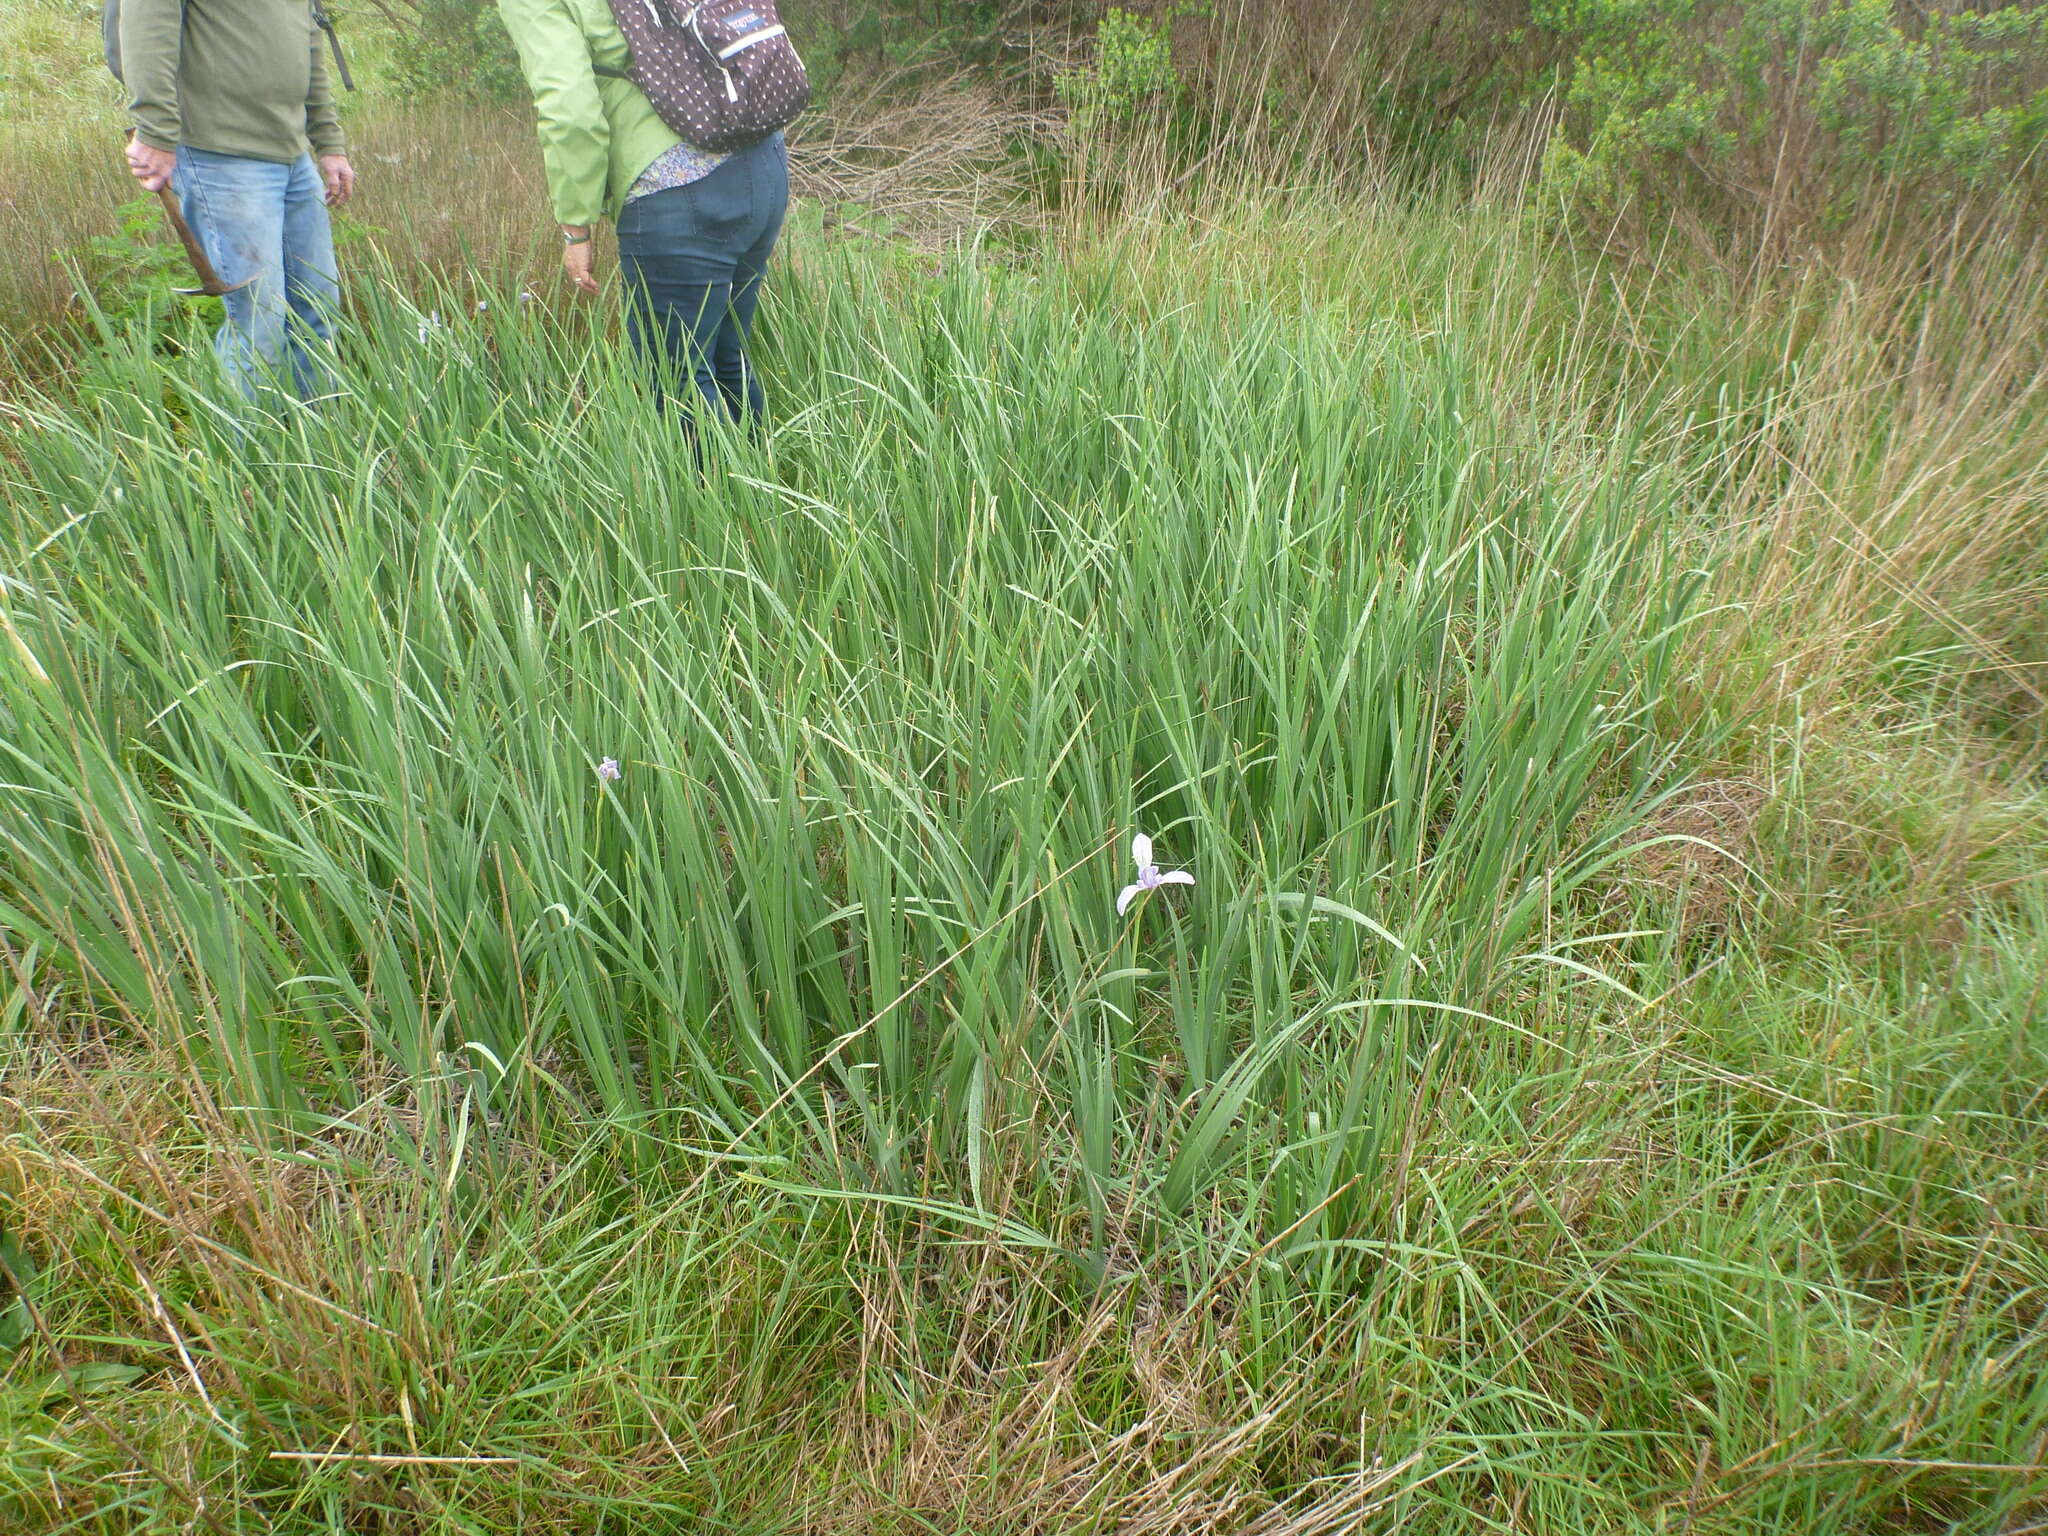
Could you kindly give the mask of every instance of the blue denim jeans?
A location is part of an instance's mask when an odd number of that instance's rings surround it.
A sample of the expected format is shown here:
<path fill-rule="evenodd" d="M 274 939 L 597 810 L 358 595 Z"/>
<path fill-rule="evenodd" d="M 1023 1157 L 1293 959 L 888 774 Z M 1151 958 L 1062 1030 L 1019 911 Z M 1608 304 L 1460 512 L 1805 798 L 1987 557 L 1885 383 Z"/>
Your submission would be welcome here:
<path fill-rule="evenodd" d="M 788 160 L 781 133 L 734 154 L 701 180 L 627 202 L 618 219 L 619 258 L 625 285 L 629 333 L 654 374 L 657 396 L 668 401 L 687 379 L 707 407 L 737 421 L 759 421 L 765 413 L 764 391 L 745 351 L 767 263 L 784 221 L 789 197 Z"/>
<path fill-rule="evenodd" d="M 333 386 L 328 355 L 339 298 L 333 240 L 321 179 L 309 154 L 288 165 L 180 146 L 172 182 L 190 226 L 223 283 L 241 286 L 224 298 L 227 316 L 214 345 L 224 368 L 245 394 L 253 396 L 263 382 L 286 383 L 301 400 Z"/>

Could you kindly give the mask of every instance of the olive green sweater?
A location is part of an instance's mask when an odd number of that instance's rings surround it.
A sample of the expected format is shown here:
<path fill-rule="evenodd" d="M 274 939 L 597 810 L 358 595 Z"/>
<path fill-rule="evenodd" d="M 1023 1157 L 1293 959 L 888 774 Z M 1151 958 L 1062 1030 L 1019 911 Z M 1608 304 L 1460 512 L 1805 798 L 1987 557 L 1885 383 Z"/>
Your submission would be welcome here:
<path fill-rule="evenodd" d="M 319 155 L 343 153 L 344 144 L 308 0 L 122 0 L 120 20 L 121 58 L 137 137 L 165 151 L 182 146 L 286 164 L 309 151 Z"/>

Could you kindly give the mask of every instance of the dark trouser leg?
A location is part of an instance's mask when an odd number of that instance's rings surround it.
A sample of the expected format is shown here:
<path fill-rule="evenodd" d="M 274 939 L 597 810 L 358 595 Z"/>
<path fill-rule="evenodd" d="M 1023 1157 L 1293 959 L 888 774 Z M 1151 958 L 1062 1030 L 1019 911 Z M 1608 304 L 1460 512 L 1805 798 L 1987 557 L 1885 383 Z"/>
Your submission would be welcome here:
<path fill-rule="evenodd" d="M 654 372 L 657 395 L 694 414 L 699 402 L 736 420 L 761 417 L 766 399 L 746 357 L 746 344 L 767 263 L 786 211 L 788 188 L 786 155 L 779 136 L 734 155 L 701 181 L 628 202 L 619 220 L 620 259 L 629 308 L 629 335 Z"/>
<path fill-rule="evenodd" d="M 622 248 L 621 265 L 626 284 L 629 336 L 651 370 L 657 399 L 678 404 L 685 413 L 694 415 L 700 399 L 716 409 L 721 401 L 710 358 L 730 302 L 730 283 L 691 282 L 673 259 L 630 259 Z"/>
<path fill-rule="evenodd" d="M 779 137 L 745 152 L 752 206 L 759 224 L 753 242 L 735 264 L 730 303 L 713 348 L 713 371 L 724 406 L 732 420 L 764 421 L 766 404 L 763 386 L 746 350 L 769 260 L 783 224 L 788 200 L 787 156 Z"/>
<path fill-rule="evenodd" d="M 711 354 L 729 308 L 735 263 L 741 252 L 737 213 L 722 200 L 698 195 L 718 174 L 702 182 L 629 201 L 619 219 L 619 251 L 628 307 L 629 335 L 652 373 L 656 397 L 692 416 L 707 403 L 714 411 L 720 404 Z"/>

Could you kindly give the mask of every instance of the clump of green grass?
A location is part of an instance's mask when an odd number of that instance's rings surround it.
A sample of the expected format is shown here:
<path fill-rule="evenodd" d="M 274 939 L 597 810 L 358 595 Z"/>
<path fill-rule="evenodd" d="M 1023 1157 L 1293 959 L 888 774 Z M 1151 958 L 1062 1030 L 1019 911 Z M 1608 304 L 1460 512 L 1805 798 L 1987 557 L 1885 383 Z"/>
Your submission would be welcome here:
<path fill-rule="evenodd" d="M 365 293 L 338 399 L 251 416 L 119 336 L 63 403 L 34 405 L 8 489 L 9 612 L 28 656 L 0 675 L 13 1085 L 65 1110 L 22 1117 L 11 1210 L 46 1259 L 10 1404 L 9 1496 L 26 1519 L 149 1530 L 230 1501 L 259 1529 L 447 1530 L 618 1517 L 806 1530 L 1878 1529 L 1937 1519 L 1992 1532 L 2042 1498 L 2041 1175 L 2025 1130 L 2048 1044 L 2027 987 L 2048 944 L 2034 889 L 1962 903 L 1949 991 L 1900 990 L 1852 950 L 1793 966 L 1741 921 L 1702 941 L 1645 868 L 1690 784 L 1740 747 L 1695 701 L 1699 464 L 1659 458 L 1610 394 L 1611 440 L 1487 388 L 1483 326 L 1438 332 L 1214 287 L 1180 309 L 1133 304 L 1130 266 L 1064 277 L 956 263 L 929 279 L 810 253 L 769 314 L 765 353 L 781 419 L 765 444 L 713 430 L 699 459 L 600 328 L 517 304 Z M 1114 914 L 1135 830 L 1198 880 Z"/>
<path fill-rule="evenodd" d="M 972 1127 L 1010 1119 L 1009 1095 L 1067 1071 L 1096 1183 L 1125 1178 L 1119 1113 L 1160 1089 L 1233 1120 L 1248 1094 L 1286 1084 L 1291 1134 L 1314 1112 L 1329 1130 L 1310 1205 L 1348 1181 L 1371 1131 L 1361 1095 L 1415 1043 L 1452 1039 L 1563 940 L 1574 891 L 1613 858 L 1643 805 L 1676 780 L 1649 727 L 1691 586 L 1657 549 L 1658 493 L 1626 473 L 1590 486 L 1523 484 L 1466 415 L 1454 368 L 1425 363 L 1391 330 L 1358 340 L 1241 313 L 1147 334 L 1103 314 L 1079 325 L 1058 281 L 954 276 L 899 308 L 851 273 L 777 319 L 787 415 L 770 450 L 719 439 L 699 462 L 616 359 L 526 321 L 514 304 L 436 324 L 389 302 L 361 332 L 342 399 L 254 426 L 144 359 L 110 359 L 71 419 L 52 419 L 28 448 L 22 636 L 54 683 L 16 694 L 21 903 L 80 1006 L 148 1029 L 207 1018 L 213 1057 L 251 1101 L 292 1112 L 346 1093 L 363 1049 L 415 1074 L 466 1054 L 509 1103 L 540 1086 L 531 1064 L 567 1053 L 581 1102 L 628 1121 L 687 1105 L 722 1142 L 845 1096 L 856 1151 L 810 1129 L 888 1184 L 907 1142 L 978 1162 Z M 1201 872 L 1194 900 L 1111 912 L 1135 830 Z M 1309 1071 L 1331 1041 L 1384 1037 L 1385 1071 Z M 1184 1166 L 1168 1184 L 1178 1206 L 1214 1171 Z"/>

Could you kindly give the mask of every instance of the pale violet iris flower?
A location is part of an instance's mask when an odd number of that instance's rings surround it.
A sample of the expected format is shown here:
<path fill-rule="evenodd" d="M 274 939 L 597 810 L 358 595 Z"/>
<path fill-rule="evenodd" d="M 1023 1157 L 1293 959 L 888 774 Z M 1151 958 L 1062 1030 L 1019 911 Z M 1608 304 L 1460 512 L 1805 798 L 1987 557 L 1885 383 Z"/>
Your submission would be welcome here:
<path fill-rule="evenodd" d="M 622 776 L 621 767 L 617 760 L 608 756 L 603 758 L 597 768 L 597 774 L 601 781 L 618 781 Z"/>
<path fill-rule="evenodd" d="M 1186 870 L 1161 871 L 1154 862 L 1151 839 L 1142 833 L 1133 838 L 1132 855 L 1137 866 L 1137 881 L 1122 890 L 1117 900 L 1117 912 L 1120 917 L 1138 896 L 1164 885 L 1194 885 L 1194 876 Z"/>

